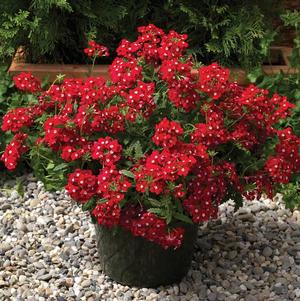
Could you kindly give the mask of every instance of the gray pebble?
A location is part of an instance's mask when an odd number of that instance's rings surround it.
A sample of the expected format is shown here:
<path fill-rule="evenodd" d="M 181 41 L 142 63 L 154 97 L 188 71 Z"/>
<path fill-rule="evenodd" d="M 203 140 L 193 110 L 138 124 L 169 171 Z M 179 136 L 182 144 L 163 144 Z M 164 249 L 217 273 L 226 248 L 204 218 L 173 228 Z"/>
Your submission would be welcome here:
<path fill-rule="evenodd" d="M 13 190 L 15 191 L 12 191 L 9 198 L 12 200 L 15 200 L 19 198 L 20 196 L 17 191 Z"/>
<path fill-rule="evenodd" d="M 41 201 L 41 200 L 37 198 L 33 198 L 35 199 L 30 200 L 30 205 L 31 207 L 35 207 L 39 205 Z"/>
<path fill-rule="evenodd" d="M 91 281 L 88 279 L 83 281 L 82 280 L 81 285 L 83 287 L 89 287 L 91 285 Z"/>
<path fill-rule="evenodd" d="M 0 279 L 0 288 L 2 288 L 10 285 L 9 284 L 9 283 L 5 281 Z"/>
<path fill-rule="evenodd" d="M 183 293 L 187 293 L 188 289 L 187 285 L 185 284 L 187 283 L 181 282 L 179 285 L 180 292 Z"/>
<path fill-rule="evenodd" d="M 28 232 L 28 228 L 27 227 L 23 222 L 19 221 L 17 221 L 15 225 L 18 230 L 22 232 Z"/>
<path fill-rule="evenodd" d="M 217 299 L 217 294 L 213 292 L 211 292 L 207 294 L 207 297 L 209 301 L 216 301 Z"/>
<path fill-rule="evenodd" d="M 280 295 L 287 292 L 287 290 L 286 286 L 285 286 L 280 283 L 276 283 L 273 288 L 273 291 L 278 295 Z"/>
<path fill-rule="evenodd" d="M 230 251 L 228 254 L 228 258 L 231 260 L 234 259 L 237 255 L 237 251 L 236 250 L 232 250 L 234 251 Z"/>
<path fill-rule="evenodd" d="M 255 220 L 254 216 L 252 215 L 254 214 L 248 213 L 244 213 L 246 214 L 242 214 L 238 215 L 238 217 L 241 221 L 248 222 L 254 222 Z"/>
<path fill-rule="evenodd" d="M 13 247 L 11 244 L 7 243 L 0 243 L 0 253 L 4 253 L 9 250 Z"/>
<path fill-rule="evenodd" d="M 45 274 L 37 277 L 38 280 L 47 281 L 51 279 L 52 277 L 52 275 L 50 274 Z"/>
<path fill-rule="evenodd" d="M 258 301 L 257 297 L 253 295 L 248 295 L 245 297 L 245 301 Z"/>
<path fill-rule="evenodd" d="M 270 257 L 273 253 L 272 247 L 271 249 L 269 246 L 266 246 L 263 250 L 263 252 L 262 252 L 265 257 Z"/>
<path fill-rule="evenodd" d="M 125 292 L 123 297 L 124 299 L 124 301 L 131 301 L 133 298 L 133 293 L 129 290 Z"/>
<path fill-rule="evenodd" d="M 12 206 L 9 204 L 3 204 L 0 208 L 0 210 L 4 211 L 12 209 Z"/>
<path fill-rule="evenodd" d="M 54 209 L 54 213 L 59 214 L 57 215 L 62 214 L 65 212 L 65 208 L 61 207 L 55 207 Z"/>

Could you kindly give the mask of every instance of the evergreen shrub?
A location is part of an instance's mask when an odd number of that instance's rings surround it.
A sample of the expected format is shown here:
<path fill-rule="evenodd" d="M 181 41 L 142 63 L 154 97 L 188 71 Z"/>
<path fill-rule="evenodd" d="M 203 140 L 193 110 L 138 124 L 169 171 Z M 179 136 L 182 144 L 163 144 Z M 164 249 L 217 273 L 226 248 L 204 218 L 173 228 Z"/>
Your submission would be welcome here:
<path fill-rule="evenodd" d="M 262 1 L 242 1 L 194 0 L 190 1 L 152 0 L 103 0 L 99 1 L 91 0 L 1 0 L 0 7 L 0 60 L 11 58 L 19 45 L 25 46 L 27 62 L 85 63 L 87 59 L 83 56 L 82 49 L 86 47 L 88 40 L 93 39 L 109 48 L 113 55 L 110 59 L 102 59 L 102 63 L 108 63 L 114 56 L 114 52 L 122 37 L 133 41 L 136 37 L 135 27 L 152 23 L 166 30 L 172 29 L 188 34 L 191 51 L 196 53 L 197 59 L 204 63 L 218 61 L 224 65 L 236 65 L 248 68 L 259 65 L 267 52 L 270 33 L 271 14 L 270 7 L 274 8 L 279 1 L 266 0 Z"/>

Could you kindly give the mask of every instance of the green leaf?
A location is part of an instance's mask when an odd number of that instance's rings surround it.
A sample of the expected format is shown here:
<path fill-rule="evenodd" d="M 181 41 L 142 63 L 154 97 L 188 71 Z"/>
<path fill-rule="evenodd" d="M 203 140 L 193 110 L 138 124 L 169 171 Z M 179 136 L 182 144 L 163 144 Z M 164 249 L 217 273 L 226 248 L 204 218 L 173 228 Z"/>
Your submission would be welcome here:
<path fill-rule="evenodd" d="M 163 216 L 163 210 L 159 208 L 149 208 L 147 211 L 151 213 L 153 213 L 159 216 Z"/>
<path fill-rule="evenodd" d="M 135 153 L 134 155 L 134 159 L 137 161 L 144 156 L 144 155 L 141 143 L 139 142 L 141 141 L 137 141 L 134 145 L 134 149 Z"/>
<path fill-rule="evenodd" d="M 157 207 L 161 207 L 162 205 L 163 204 L 159 201 L 155 199 L 149 197 L 148 200 L 149 200 L 151 205 Z"/>
<path fill-rule="evenodd" d="M 24 197 L 24 193 L 25 193 L 23 182 L 18 179 L 17 179 L 15 188 L 17 192 L 20 196 Z"/>
<path fill-rule="evenodd" d="M 55 166 L 56 165 L 52 162 L 47 165 L 47 169 L 53 169 Z"/>
<path fill-rule="evenodd" d="M 103 204 L 107 202 L 107 199 L 105 198 L 100 198 L 102 199 L 97 199 L 96 203 L 99 204 Z"/>
<path fill-rule="evenodd" d="M 130 172 L 132 171 L 124 170 L 120 170 L 120 173 L 130 178 L 134 179 L 135 178 L 134 173 Z"/>
<path fill-rule="evenodd" d="M 96 200 L 94 199 L 90 199 L 90 200 L 86 202 L 86 203 L 82 205 L 82 210 L 85 211 L 91 211 L 96 205 Z"/>
<path fill-rule="evenodd" d="M 183 213 L 174 212 L 173 215 L 173 217 L 181 221 L 185 222 L 189 224 L 193 224 L 193 222 L 191 218 L 186 215 L 182 214 Z"/>
<path fill-rule="evenodd" d="M 60 171 L 64 169 L 67 169 L 68 168 L 68 164 L 64 163 L 60 163 L 62 164 L 59 164 L 56 166 L 55 167 L 53 170 L 54 171 Z"/>
<path fill-rule="evenodd" d="M 250 72 L 249 73 L 247 76 L 251 83 L 255 83 L 258 79 L 260 77 L 263 75 L 263 72 L 261 67 L 259 67 Z"/>
<path fill-rule="evenodd" d="M 279 192 L 283 194 L 283 199 L 285 202 L 287 207 L 291 209 L 299 208 L 300 206 L 300 182 L 296 180 L 294 183 L 292 183 L 281 185 Z"/>
<path fill-rule="evenodd" d="M 167 210 L 166 219 L 166 223 L 169 224 L 171 223 L 172 219 L 172 214 L 171 210 Z"/>

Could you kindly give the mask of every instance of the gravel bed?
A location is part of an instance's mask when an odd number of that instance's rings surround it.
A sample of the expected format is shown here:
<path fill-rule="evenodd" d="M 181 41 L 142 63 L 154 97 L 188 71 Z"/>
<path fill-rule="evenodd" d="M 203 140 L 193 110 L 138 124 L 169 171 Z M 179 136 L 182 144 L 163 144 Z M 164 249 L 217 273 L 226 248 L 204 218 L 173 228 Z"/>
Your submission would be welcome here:
<path fill-rule="evenodd" d="M 196 250 L 190 271 L 187 276 L 181 283 L 155 289 L 145 289 L 131 288 L 117 284 L 103 274 L 98 260 L 93 226 L 90 222 L 89 217 L 66 196 L 65 192 L 46 193 L 42 184 L 29 175 L 27 179 L 24 198 L 19 197 L 16 191 L 4 192 L 0 193 L 0 300 L 55 300 L 59 301 L 70 300 L 87 300 L 126 301 L 149 300 L 172 301 L 223 300 L 227 301 L 236 300 L 252 301 L 261 300 L 300 300 L 300 211 L 291 212 L 285 208 L 279 196 L 273 201 L 267 199 L 249 202 L 237 212 L 233 212 L 232 204 L 228 203 L 221 206 L 221 218 L 217 221 L 200 226 Z M 10 181 L 4 184 L 14 184 Z"/>

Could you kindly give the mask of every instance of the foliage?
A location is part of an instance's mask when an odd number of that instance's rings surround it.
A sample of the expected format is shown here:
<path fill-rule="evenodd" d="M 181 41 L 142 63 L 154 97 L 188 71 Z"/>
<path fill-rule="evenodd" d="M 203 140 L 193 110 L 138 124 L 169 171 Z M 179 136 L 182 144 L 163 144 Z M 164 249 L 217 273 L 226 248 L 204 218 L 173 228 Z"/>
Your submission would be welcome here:
<path fill-rule="evenodd" d="M 300 200 L 300 181 L 298 178 L 298 182 L 287 184 L 282 187 L 281 192 L 283 194 L 283 198 L 287 207 L 291 209 L 299 208 Z"/>
<path fill-rule="evenodd" d="M 292 73 L 284 73 L 282 72 L 277 74 L 269 75 L 264 74 L 262 69 L 258 68 L 249 74 L 250 81 L 263 88 L 268 89 L 271 94 L 278 93 L 282 95 L 286 95 L 295 105 L 292 114 L 288 119 L 281 122 L 282 127 L 288 126 L 292 127 L 294 132 L 298 135 L 300 135 L 300 12 L 296 11 L 287 11 L 281 16 L 284 26 L 286 26 L 294 28 L 296 32 L 296 36 L 294 40 L 294 44 L 291 55 L 289 58 L 290 67 L 296 71 Z M 300 207 L 300 201 L 299 195 L 300 187 L 300 178 L 295 176 L 291 184 L 286 185 L 282 185 L 281 190 L 288 206 L 291 207 Z"/>
<path fill-rule="evenodd" d="M 16 87 L 13 81 L 13 77 L 7 73 L 7 67 L 2 66 L 0 69 L 0 154 L 2 154 L 4 150 L 7 143 L 12 139 L 13 135 L 8 133 L 4 133 L 1 129 L 2 123 L 2 117 L 9 111 L 18 107 L 25 106 L 29 104 L 37 104 L 37 98 L 32 94 L 27 93 L 25 94 L 20 92 Z M 2 162 L 0 162 L 0 167 L 1 175 L 4 175 L 9 178 L 14 177 L 18 175 L 23 174 L 25 170 L 29 172 L 31 171 L 31 167 L 27 164 L 27 160 L 23 159 L 20 163 L 14 172 L 8 173 Z M 44 87 L 48 86 L 48 82 L 46 78 L 41 85 Z"/>
<path fill-rule="evenodd" d="M 5 67 L 1 67 L 0 72 L 0 117 L 1 115 L 0 123 L 0 127 L 2 123 L 2 117 L 10 110 L 17 107 L 25 105 L 29 103 L 32 103 L 33 95 L 20 93 L 14 86 L 13 80 L 8 74 Z M 0 128 L 0 153 L 2 154 L 5 148 L 5 145 L 10 141 L 13 136 L 14 135 L 4 134 Z M 6 171 L 5 167 L 3 165 L 1 161 L 0 165 L 0 169 L 2 174 Z M 18 174 L 19 170 L 20 170 L 25 168 L 24 164 L 20 164 L 19 168 L 20 169 L 16 171 Z"/>
<path fill-rule="evenodd" d="M 132 0 L 113 1 L 77 0 L 20 0 L 16 1 L 2 0 L 0 4 L 0 53 L 0 60 L 12 56 L 16 48 L 20 45 L 25 46 L 27 60 L 34 62 L 55 62 L 75 63 L 86 62 L 81 50 L 85 47 L 88 39 L 95 39 L 110 48 L 112 54 L 123 37 L 132 40 L 136 38 L 135 27 L 152 23 L 166 30 L 172 29 L 187 33 L 190 37 L 189 42 L 191 49 L 203 63 L 218 61 L 225 65 L 239 65 L 248 68 L 259 65 L 265 55 L 263 50 L 269 45 L 264 45 L 272 30 L 271 21 L 271 14 L 275 12 L 279 0 L 275 1 L 266 0 L 262 1 L 240 1 L 196 0 L 190 1 L 168 0 L 161 1 L 153 0 L 136 1 Z M 109 61 L 102 58 L 101 63 Z M 269 8 L 272 4 L 272 13 Z"/>
<path fill-rule="evenodd" d="M 221 67 L 216 63 L 200 67 L 197 73 L 192 72 L 197 66 L 188 52 L 188 36 L 172 30 L 167 33 L 152 24 L 138 28 L 139 35 L 134 43 L 123 39 L 117 50 L 118 56 L 112 63 L 109 69 L 111 81 L 106 82 L 103 78 L 64 79 L 62 83 L 53 83 L 48 89 L 43 89 L 38 81 L 29 73 L 24 72 L 13 78 L 17 87 L 31 96 L 34 101 L 6 113 L 2 122 L 2 130 L 14 136 L 7 145 L 1 159 L 9 170 L 14 170 L 21 157 L 29 157 L 34 173 L 45 183 L 47 188 L 57 190 L 64 186 L 71 197 L 89 211 L 99 224 L 109 227 L 120 226 L 165 248 L 181 246 L 184 230 L 178 223 L 200 223 L 217 217 L 219 205 L 232 197 L 239 207 L 245 199 L 259 198 L 264 191 L 270 198 L 281 184 L 288 184 L 293 177 L 299 176 L 300 166 L 300 140 L 289 127 L 281 128 L 279 123 L 290 115 L 291 103 L 284 97 L 277 95 L 269 97 L 268 92 L 253 85 L 242 87 L 229 81 L 229 70 Z M 106 48 L 91 41 L 85 52 L 95 62 L 96 56 L 107 55 Z"/>

